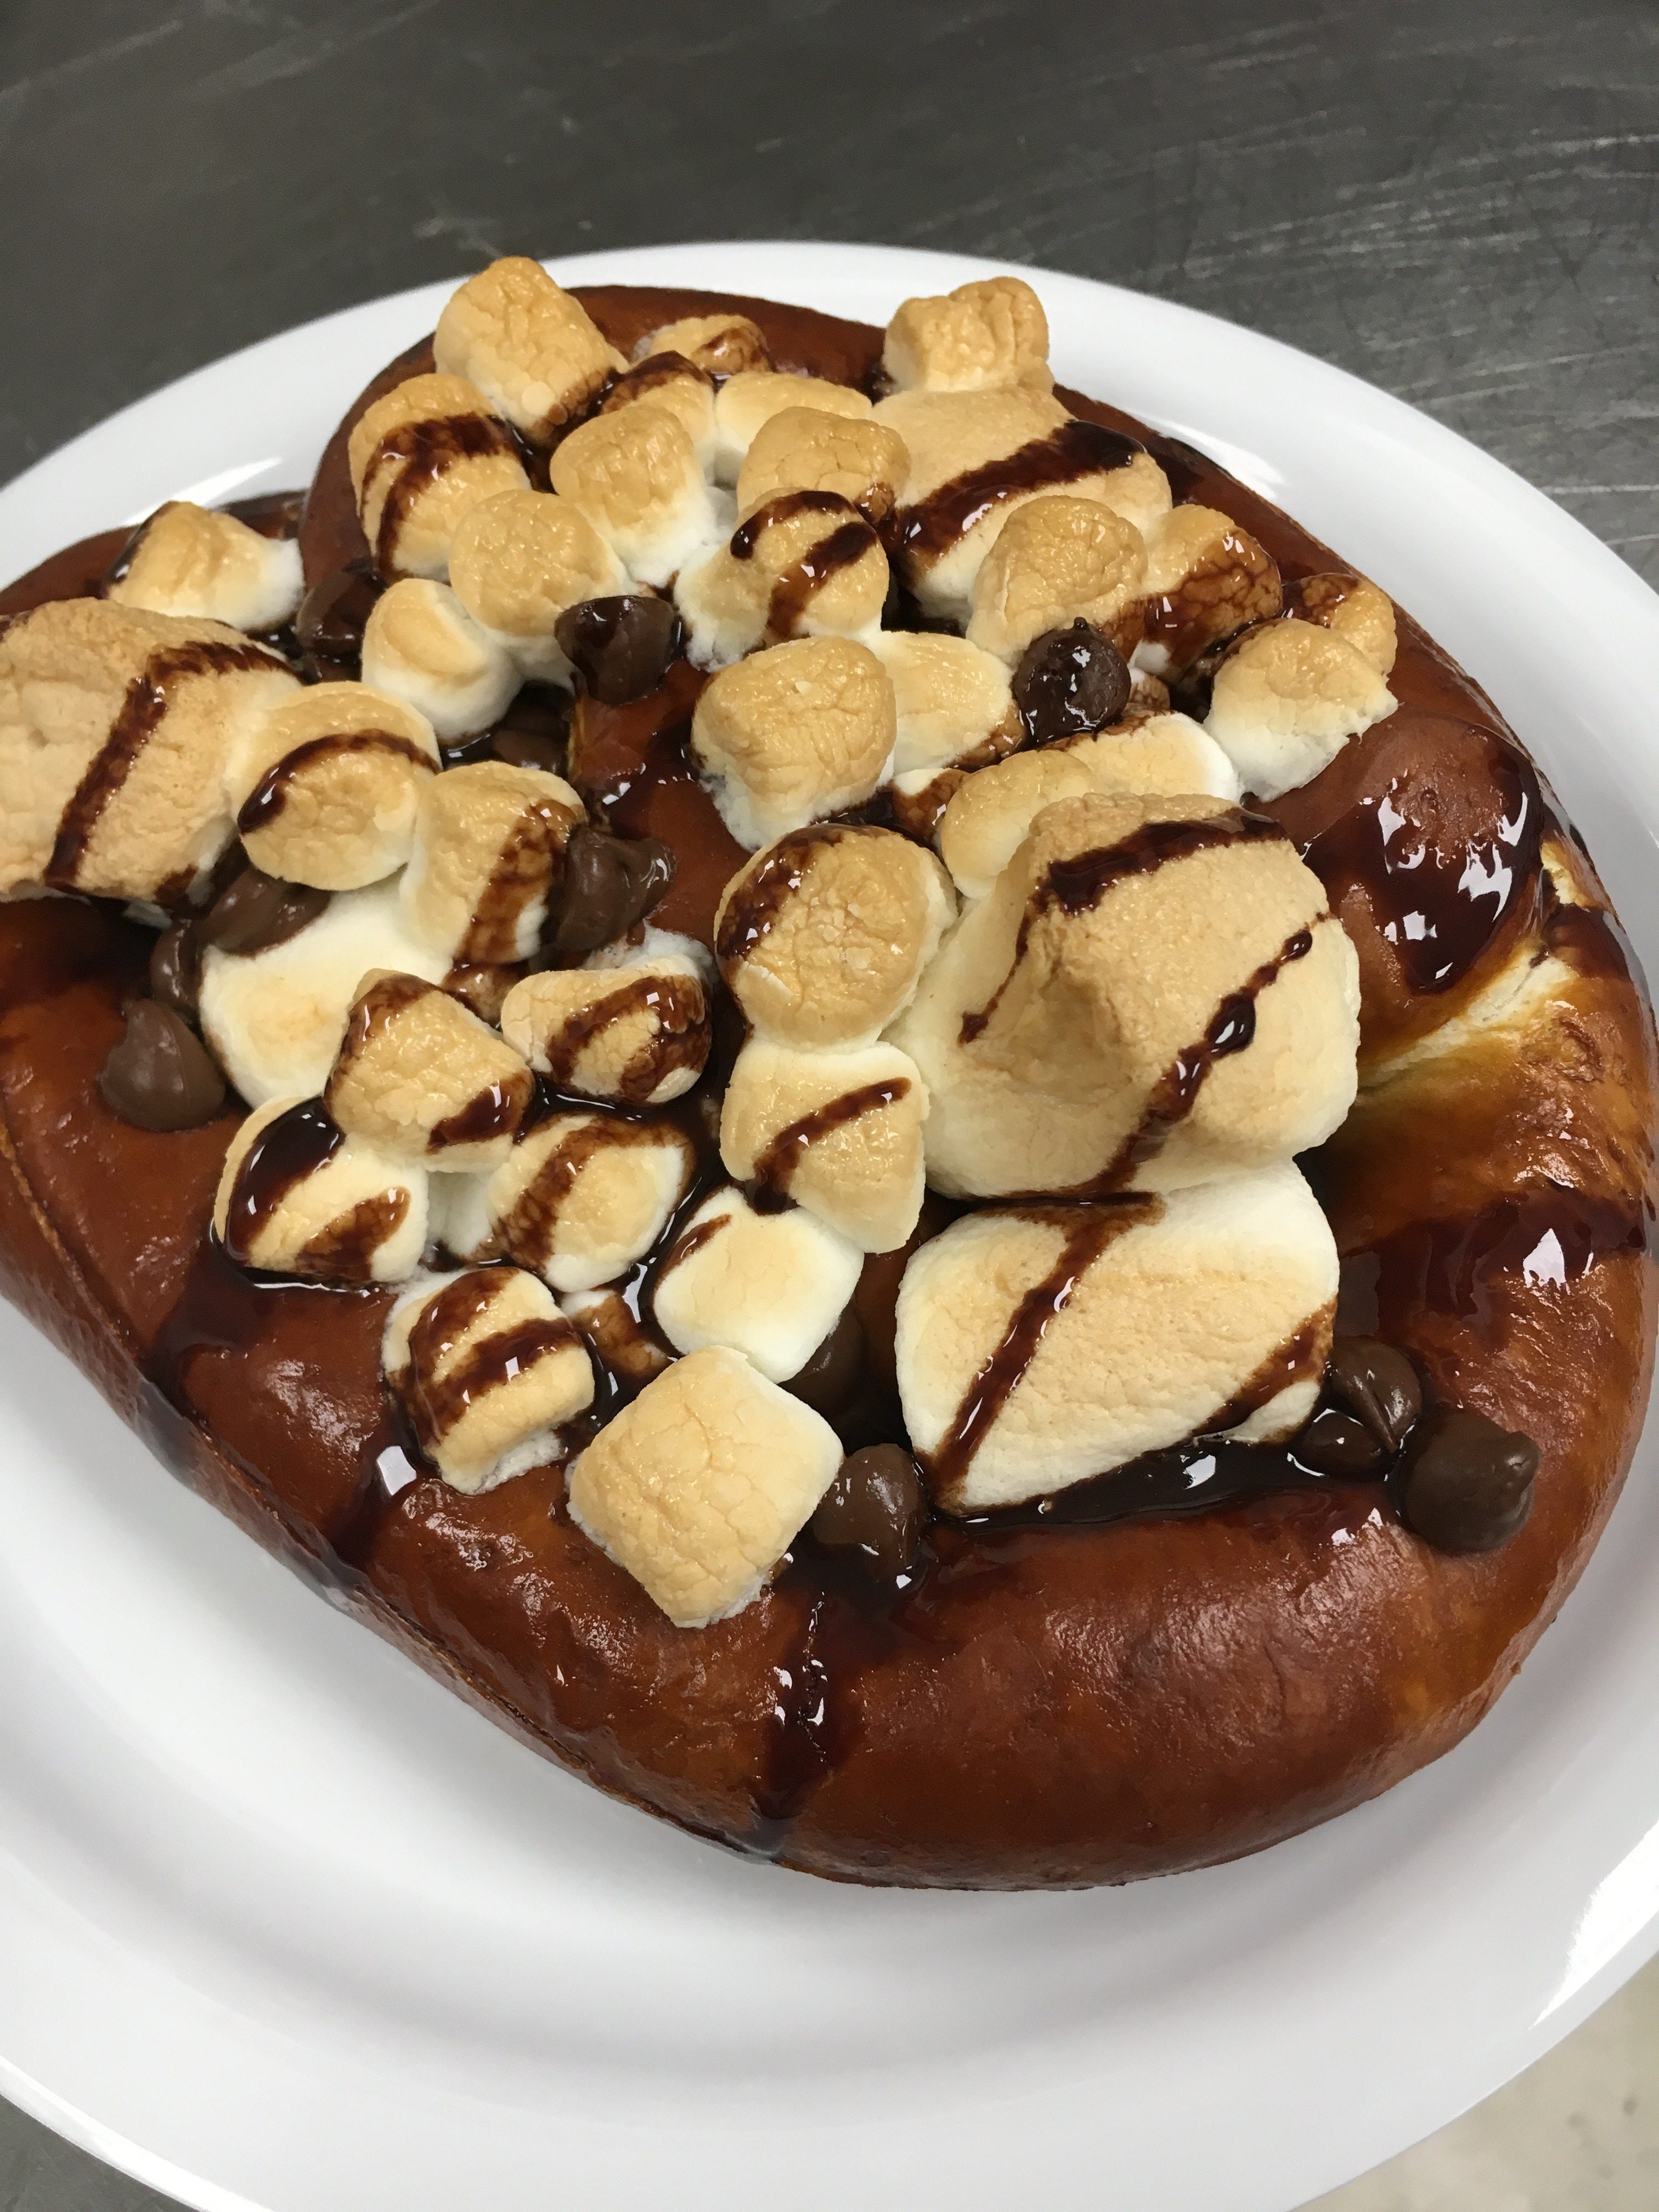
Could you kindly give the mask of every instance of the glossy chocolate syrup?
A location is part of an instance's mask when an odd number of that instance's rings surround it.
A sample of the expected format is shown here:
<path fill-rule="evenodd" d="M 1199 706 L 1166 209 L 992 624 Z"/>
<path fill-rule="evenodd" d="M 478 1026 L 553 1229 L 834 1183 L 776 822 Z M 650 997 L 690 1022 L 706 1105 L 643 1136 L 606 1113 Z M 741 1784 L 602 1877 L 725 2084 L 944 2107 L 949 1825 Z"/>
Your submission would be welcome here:
<path fill-rule="evenodd" d="M 546 896 L 560 869 L 561 832 L 568 816 L 556 806 L 528 800 L 504 841 L 454 957 L 458 966 L 510 964 L 519 957 L 520 921 L 532 902 Z"/>
<path fill-rule="evenodd" d="M 484 1334 L 464 1351 L 458 1350 L 513 1279 L 507 1272 L 483 1270 L 463 1275 L 436 1293 L 425 1305 L 410 1331 L 407 1400 L 416 1441 L 428 1456 L 460 1421 L 476 1399 L 508 1382 L 550 1354 L 564 1350 L 580 1340 L 573 1325 L 561 1315 L 519 1322 Z"/>
<path fill-rule="evenodd" d="M 927 558 L 941 556 L 1000 503 L 1035 492 L 1058 490 L 1085 477 L 1124 467 L 1144 448 L 1135 439 L 1092 422 L 1074 419 L 1012 453 L 948 480 L 920 502 L 897 509 L 890 524 L 893 544 L 902 552 Z"/>
<path fill-rule="evenodd" d="M 656 1018 L 622 1071 L 612 1088 L 623 1105 L 641 1106 L 671 1073 L 688 1066 L 700 1066 L 708 1049 L 702 988 L 691 977 L 649 974 L 626 981 L 586 1007 L 568 1013 L 544 1045 L 548 1080 L 557 1090 L 572 1090 L 578 1063 L 591 1043 L 612 1024 L 647 1012 Z"/>
<path fill-rule="evenodd" d="M 868 1114 L 890 1107 L 908 1096 L 911 1087 L 908 1079 L 894 1078 L 855 1088 L 827 1102 L 781 1129 L 755 1160 L 750 1200 L 757 1211 L 780 1211 L 790 1202 L 790 1188 L 796 1172 L 812 1146 Z"/>
<path fill-rule="evenodd" d="M 223 1234 L 225 1249 L 240 1265 L 253 1266 L 253 1247 L 291 1189 L 331 1159 L 344 1141 L 343 1133 L 319 1100 L 307 1100 L 289 1108 L 269 1122 L 255 1138 L 237 1171 L 229 1198 Z"/>
<path fill-rule="evenodd" d="M 316 763 L 336 757 L 378 753 L 406 758 L 429 772 L 434 766 L 429 756 L 412 740 L 386 731 L 366 731 L 346 733 L 328 733 L 302 742 L 270 766 L 237 813 L 237 830 L 245 836 L 269 826 L 284 811 L 294 781 Z"/>
<path fill-rule="evenodd" d="M 841 824 L 818 823 L 789 833 L 772 845 L 746 874 L 741 887 L 729 898 L 714 940 L 714 951 L 722 969 L 747 957 L 769 933 L 784 906 L 803 882 L 817 848 L 853 833 Z"/>
<path fill-rule="evenodd" d="M 879 542 L 875 529 L 843 497 L 826 491 L 803 490 L 782 494 L 763 503 L 737 528 L 729 544 L 732 557 L 744 562 L 752 558 L 763 532 L 801 513 L 822 513 L 845 518 L 778 577 L 770 594 L 764 635 L 770 641 L 792 637 L 816 594 L 840 571 L 855 562 Z"/>
<path fill-rule="evenodd" d="M 398 426 L 380 439 L 362 473 L 364 484 L 371 484 L 383 469 L 390 476 L 378 520 L 374 549 L 376 566 L 385 578 L 397 576 L 396 546 L 402 527 L 415 503 L 455 460 L 506 454 L 522 459 L 520 447 L 507 425 L 491 416 L 472 414 L 427 419 Z"/>

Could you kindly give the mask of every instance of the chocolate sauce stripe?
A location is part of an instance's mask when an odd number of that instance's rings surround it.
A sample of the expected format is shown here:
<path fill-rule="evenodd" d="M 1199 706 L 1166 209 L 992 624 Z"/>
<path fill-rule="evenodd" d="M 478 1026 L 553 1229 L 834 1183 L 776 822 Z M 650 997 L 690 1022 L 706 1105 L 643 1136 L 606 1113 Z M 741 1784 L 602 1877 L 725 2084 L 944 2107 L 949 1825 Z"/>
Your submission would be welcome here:
<path fill-rule="evenodd" d="M 263 1127 L 237 1168 L 228 1203 L 223 1243 L 231 1258 L 244 1266 L 257 1265 L 252 1248 L 291 1190 L 331 1159 L 344 1141 L 343 1133 L 319 1100 L 307 1100 L 289 1108 Z"/>
<path fill-rule="evenodd" d="M 892 520 L 893 542 L 901 551 L 938 556 L 998 506 L 1012 498 L 1048 489 L 1126 466 L 1144 448 L 1136 439 L 1075 417 L 1047 435 L 947 481 L 912 507 L 899 509 Z"/>
<path fill-rule="evenodd" d="M 393 462 L 402 463 L 386 488 L 376 529 L 374 548 L 376 564 L 382 576 L 392 578 L 398 537 L 415 501 L 454 459 L 509 453 L 519 459 L 521 452 L 507 425 L 494 416 L 473 413 L 428 418 L 398 426 L 380 438 L 362 471 L 365 492 L 371 490 L 378 476 Z"/>
<path fill-rule="evenodd" d="M 780 1130 L 755 1160 L 753 1174 L 757 1206 L 769 1200 L 775 1206 L 786 1202 L 795 1172 L 811 1145 L 871 1113 L 882 1110 L 902 1101 L 912 1088 L 907 1078 L 894 1078 L 861 1086 L 831 1099 Z"/>
<path fill-rule="evenodd" d="M 724 967 L 750 953 L 770 932 L 787 902 L 801 885 L 811 866 L 813 848 L 854 833 L 843 824 L 819 823 L 788 834 L 777 841 L 746 872 L 740 890 L 732 896 L 720 921 L 714 947 L 718 961 Z"/>
<path fill-rule="evenodd" d="M 580 1056 L 605 1030 L 642 1012 L 656 1015 L 655 1027 L 631 1056 L 617 1085 L 623 1103 L 639 1107 L 673 1066 L 689 1065 L 689 1055 L 701 1048 L 702 988 L 691 978 L 649 974 L 620 981 L 615 989 L 564 1018 L 544 1047 L 549 1081 L 561 1089 L 572 1084 Z"/>
<path fill-rule="evenodd" d="M 377 730 L 324 734 L 301 742 L 267 769 L 237 814 L 237 829 L 244 836 L 265 827 L 280 815 L 286 805 L 289 784 L 311 763 L 331 757 L 372 752 L 407 758 L 428 771 L 435 771 L 437 764 L 415 741 L 390 732 Z"/>

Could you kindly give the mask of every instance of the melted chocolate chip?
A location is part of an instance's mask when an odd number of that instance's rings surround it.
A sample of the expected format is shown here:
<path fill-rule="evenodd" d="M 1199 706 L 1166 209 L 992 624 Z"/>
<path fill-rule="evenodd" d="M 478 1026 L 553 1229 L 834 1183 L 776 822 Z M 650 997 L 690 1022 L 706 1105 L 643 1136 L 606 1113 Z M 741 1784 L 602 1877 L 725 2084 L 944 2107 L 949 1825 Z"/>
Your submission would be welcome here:
<path fill-rule="evenodd" d="M 153 998 L 192 1024 L 197 1017 L 200 973 L 200 947 L 195 922 L 187 919 L 173 921 L 158 937 L 149 963 L 149 987 Z"/>
<path fill-rule="evenodd" d="M 172 1132 L 198 1127 L 212 1120 L 222 1109 L 228 1094 L 222 1075 L 200 1041 L 176 1011 L 153 1000 L 139 1000 L 128 1010 L 126 1036 L 111 1052 L 97 1080 L 105 1104 L 124 1121 L 150 1131 Z"/>
<path fill-rule="evenodd" d="M 573 830 L 565 849 L 562 877 L 544 942 L 554 960 L 577 957 L 610 945 L 645 918 L 659 901 L 673 879 L 676 858 L 669 847 L 653 838 L 625 839 L 583 825 Z"/>
<path fill-rule="evenodd" d="M 1320 1408 L 1291 1447 L 1297 1462 L 1316 1473 L 1339 1479 L 1368 1479 L 1382 1475 L 1390 1454 L 1363 1421 L 1335 1407 Z"/>
<path fill-rule="evenodd" d="M 329 892 L 273 878 L 250 865 L 223 891 L 198 925 L 201 941 L 233 954 L 251 955 L 289 940 L 319 915 L 329 904 Z"/>
<path fill-rule="evenodd" d="M 1115 644 L 1080 617 L 1070 626 L 1042 633 L 1027 647 L 1013 678 L 1012 694 L 1028 736 L 1040 746 L 1066 737 L 1097 732 L 1118 720 L 1127 704 L 1133 687 L 1128 668 Z"/>
<path fill-rule="evenodd" d="M 893 1578 L 905 1572 L 915 1558 L 924 1513 L 923 1491 L 915 1462 L 900 1445 L 887 1443 L 866 1447 L 848 1456 L 812 1517 L 811 1536 L 828 1551 L 855 1553 L 878 1575 Z"/>
<path fill-rule="evenodd" d="M 579 672 L 590 695 L 602 704 L 623 705 L 658 688 L 678 651 L 681 626 L 672 603 L 653 597 L 624 595 L 589 600 L 567 609 L 554 626 L 556 641 Z"/>
<path fill-rule="evenodd" d="M 322 662 L 356 664 L 360 659 L 363 633 L 371 611 L 385 587 L 367 559 L 360 559 L 320 579 L 307 593 L 294 620 L 295 635 L 302 651 Z"/>
<path fill-rule="evenodd" d="M 1540 1455 L 1537 1446 L 1526 1436 L 1504 1431 L 1478 1413 L 1453 1408 L 1431 1414 L 1420 1423 L 1407 1449 L 1401 1491 L 1401 1510 L 1407 1525 L 1437 1549 L 1452 1553 L 1474 1553 L 1493 1549 L 1510 1540 L 1524 1524 L 1530 1510 Z"/>
<path fill-rule="evenodd" d="M 829 1419 L 846 1406 L 863 1382 L 867 1354 L 865 1334 L 857 1314 L 849 1304 L 827 1336 L 801 1369 L 782 1385 L 788 1392 Z"/>
<path fill-rule="evenodd" d="M 489 732 L 489 750 L 494 757 L 510 765 L 544 770 L 562 775 L 566 769 L 571 705 L 569 695 L 544 686 L 528 685 L 520 690 L 500 721 Z"/>
<path fill-rule="evenodd" d="M 1422 1411 L 1422 1388 L 1414 1368 L 1407 1355 L 1378 1340 L 1359 1336 L 1340 1336 L 1334 1340 L 1325 1376 L 1325 1392 L 1338 1406 L 1362 1423 L 1386 1454 L 1396 1452 Z"/>

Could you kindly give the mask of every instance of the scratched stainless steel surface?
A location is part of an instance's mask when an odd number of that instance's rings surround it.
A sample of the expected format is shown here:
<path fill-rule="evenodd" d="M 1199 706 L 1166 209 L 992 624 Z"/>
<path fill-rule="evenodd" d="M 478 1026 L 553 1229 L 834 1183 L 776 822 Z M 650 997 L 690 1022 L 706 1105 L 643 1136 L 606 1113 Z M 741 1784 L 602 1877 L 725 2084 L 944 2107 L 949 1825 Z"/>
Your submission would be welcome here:
<path fill-rule="evenodd" d="M 1641 0 L 729 0 L 726 6 L 470 0 L 3 0 L 0 21 L 0 287 L 10 339 L 0 372 L 0 477 L 156 384 L 295 321 L 516 250 L 550 253 L 684 237 L 769 235 L 872 240 L 962 249 L 1077 271 L 1168 295 L 1268 331 L 1387 387 L 1451 424 L 1558 498 L 1650 580 L 1659 583 L 1659 9 Z M 1482 2166 L 1481 2114 L 1438 2138 L 1461 2179 L 1443 2196 L 1432 2166 L 1397 2160 L 1353 2209 L 1650 2205 L 1659 2134 L 1628 2098 L 1589 2130 L 1555 2058 L 1508 2093 L 1583 2155 Z M 150 2212 L 165 2203 L 0 2106 L 0 2212 Z M 1659 2020 L 1650 1994 L 1580 2033 L 1615 2034 L 1638 2079 L 1650 2079 Z"/>

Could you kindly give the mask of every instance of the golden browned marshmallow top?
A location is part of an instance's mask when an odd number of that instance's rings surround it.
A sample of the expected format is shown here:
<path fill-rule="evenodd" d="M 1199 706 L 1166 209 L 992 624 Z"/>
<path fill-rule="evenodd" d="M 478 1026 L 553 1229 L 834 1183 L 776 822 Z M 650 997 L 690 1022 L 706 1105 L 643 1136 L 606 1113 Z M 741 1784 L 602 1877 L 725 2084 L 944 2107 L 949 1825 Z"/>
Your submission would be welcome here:
<path fill-rule="evenodd" d="M 644 403 L 661 407 L 678 419 L 690 440 L 702 466 L 711 466 L 714 445 L 714 379 L 708 371 L 677 352 L 665 351 L 648 356 L 618 376 L 607 391 L 599 410 L 601 414 L 616 412 Z"/>
<path fill-rule="evenodd" d="M 690 437 L 676 414 L 647 400 L 611 414 L 601 414 L 580 425 L 561 441 L 549 462 L 551 489 L 582 508 L 636 580 L 665 585 L 692 553 L 707 547 L 719 533 L 719 520 Z"/>
<path fill-rule="evenodd" d="M 840 1440 L 822 1417 L 764 1377 L 734 1352 L 712 1347 L 677 1362 L 654 1380 L 603 1430 L 571 1468 L 568 1493 L 571 1516 L 678 1626 L 700 1626 L 736 1613 L 755 1597 L 830 1486 L 842 1462 Z"/>
<path fill-rule="evenodd" d="M 1398 647 L 1394 603 L 1376 585 L 1348 572 L 1328 572 L 1301 578 L 1294 588 L 1294 611 L 1304 619 L 1327 628 L 1354 647 L 1384 678 L 1391 672 Z"/>
<path fill-rule="evenodd" d="M 944 870 L 933 855 L 896 833 L 875 828 L 827 826 L 788 835 L 752 860 L 726 887 L 715 920 L 715 945 L 722 977 L 757 1033 L 781 1043 L 817 1048 L 869 1044 L 906 1005 L 954 909 Z"/>
<path fill-rule="evenodd" d="M 224 768 L 246 733 L 298 685 L 283 662 L 227 627 L 82 599 L 50 602 L 13 621 L 0 637 L 0 890 L 40 882 L 99 895 L 169 902 L 188 889 L 222 852 L 234 830 L 224 793 Z"/>
<path fill-rule="evenodd" d="M 771 369 L 771 359 L 764 336 L 750 318 L 723 312 L 681 319 L 649 333 L 635 349 L 636 361 L 643 361 L 664 353 L 678 354 L 714 377 L 727 378 L 738 373 Z"/>
<path fill-rule="evenodd" d="M 387 1322 L 382 1349 L 383 1370 L 402 1402 L 421 1453 L 451 1486 L 470 1495 L 563 1455 L 558 1429 L 591 1405 L 593 1391 L 592 1364 L 580 1335 L 538 1278 L 514 1267 L 479 1269 L 416 1289 L 398 1302 Z"/>
<path fill-rule="evenodd" d="M 1180 673 L 1208 647 L 1255 622 L 1276 617 L 1284 597 L 1277 565 L 1256 540 L 1223 513 L 1198 504 L 1176 506 L 1157 523 L 1147 542 L 1146 635 L 1138 661 L 1161 672 Z"/>
<path fill-rule="evenodd" d="M 450 581 L 459 600 L 472 619 L 507 650 L 525 673 L 568 684 L 570 666 L 553 633 L 558 618 L 568 608 L 586 600 L 625 591 L 627 574 L 614 550 L 580 507 L 554 495 L 526 489 L 500 494 L 470 510 L 457 530 L 450 550 Z"/>
<path fill-rule="evenodd" d="M 305 588 L 298 544 L 294 539 L 267 538 L 234 516 L 182 501 L 165 503 L 147 522 L 129 550 L 125 574 L 108 586 L 106 596 L 116 604 L 179 617 L 211 618 L 246 632 L 271 632 L 290 619 Z"/>
<path fill-rule="evenodd" d="M 536 1271 L 560 1294 L 591 1289 L 621 1277 L 656 1243 L 690 1185 L 695 1160 L 690 1139 L 670 1122 L 573 1112 L 552 1115 L 527 1132 L 482 1188 L 482 1223 L 473 1214 L 453 1215 L 444 1236 L 452 1249 L 477 1257 L 486 1247 Z"/>
<path fill-rule="evenodd" d="M 894 686 L 896 722 L 893 769 L 896 777 L 956 764 L 977 767 L 1014 749 L 1024 737 L 1012 694 L 1008 668 L 995 655 L 950 633 L 884 631 L 872 644 Z"/>
<path fill-rule="evenodd" d="M 809 491 L 782 493 L 757 506 L 722 548 L 677 580 L 676 599 L 691 633 L 690 655 L 703 665 L 726 665 L 757 646 L 802 635 L 853 635 L 873 644 L 890 582 L 887 558 L 875 528 L 857 509 L 835 492 Z"/>
<path fill-rule="evenodd" d="M 453 1170 L 480 1170 L 505 1161 L 534 1094 L 533 1077 L 519 1054 L 455 997 L 416 975 L 372 972 L 359 987 L 324 1097 L 330 1112 L 347 1133 L 366 1139 L 388 1158 Z"/>
<path fill-rule="evenodd" d="M 280 1097 L 258 1108 L 240 1125 L 228 1152 L 214 1202 L 214 1230 L 231 1257 L 240 1265 L 282 1274 L 338 1283 L 392 1282 L 407 1279 L 417 1267 L 427 1239 L 428 1179 L 423 1168 L 390 1159 L 370 1143 L 343 1133 L 319 1099 Z"/>
<path fill-rule="evenodd" d="M 1328 1136 L 1353 1102 L 1358 1036 L 1358 963 L 1342 927 L 1327 914 L 1322 888 L 1275 823 L 1205 798 L 1114 798 L 1092 793 L 1061 798 L 1042 810 L 988 896 L 966 911 L 890 1035 L 916 1061 L 931 1093 L 927 1142 L 930 1183 L 953 1194 L 1096 1194 L 1126 1187 L 1165 1189 L 1289 1158 Z"/>
<path fill-rule="evenodd" d="M 1046 391 L 1053 383 L 1048 367 L 1048 331 L 1042 303 L 1035 291 L 1020 278 L 1002 276 L 965 283 L 947 295 L 915 297 L 902 303 L 888 325 L 882 359 L 884 368 L 896 388 L 961 392 L 1025 384 Z"/>
<path fill-rule="evenodd" d="M 870 796 L 884 777 L 896 738 L 893 688 L 881 663 L 866 647 L 847 639 L 818 635 L 777 646 L 719 672 L 700 694 L 694 715 L 690 745 L 735 838 L 753 848 L 820 817 L 857 804 Z"/>
<path fill-rule="evenodd" d="M 714 1344 L 740 1352 L 763 1375 L 780 1383 L 798 1374 L 830 1336 L 857 1285 L 863 1262 L 859 1249 L 803 1206 L 763 1212 L 732 1185 L 717 1189 L 690 1214 L 653 1271 L 650 1297 L 654 1322 L 672 1346 L 687 1355 Z"/>
<path fill-rule="evenodd" d="M 1391 714 L 1396 702 L 1374 664 L 1334 629 L 1288 617 L 1253 630 L 1224 658 L 1216 675 L 1206 728 L 1231 759 L 1245 791 L 1267 800 L 1307 782 L 1331 761 L 1348 738 Z"/>
<path fill-rule="evenodd" d="M 411 850 L 419 790 L 441 763 L 431 725 L 408 704 L 359 683 L 317 684 L 285 697 L 241 742 L 227 773 L 227 787 L 245 848 L 255 866 L 280 878 L 337 891 L 377 881 L 404 865 Z"/>
<path fill-rule="evenodd" d="M 407 702 L 424 715 L 439 738 L 447 743 L 487 728 L 500 717 L 520 686 L 521 670 L 506 647 L 473 617 L 448 584 L 410 577 L 393 585 L 375 600 L 365 628 L 362 650 L 362 678 L 374 687 Z"/>
<path fill-rule="evenodd" d="M 580 797 L 562 779 L 538 769 L 489 760 L 451 769 L 420 793 L 414 848 L 401 885 L 404 908 L 413 933 L 459 964 L 493 966 L 528 958 L 533 951 L 570 831 L 586 818 Z"/>
<path fill-rule="evenodd" d="M 539 971 L 515 983 L 501 1007 L 501 1030 L 508 1042 L 561 1092 L 635 1106 L 661 1106 L 690 1089 L 704 1069 L 710 1047 L 710 1010 L 696 963 L 683 953 L 662 952 L 620 967 Z"/>
<path fill-rule="evenodd" d="M 513 435 L 478 389 L 455 375 L 424 374 L 405 380 L 368 406 L 350 428 L 347 458 L 363 530 L 382 575 L 441 578 L 447 575 L 450 542 L 463 515 L 479 501 L 507 490 L 526 489 L 528 481 Z"/>
<path fill-rule="evenodd" d="M 1146 548 L 1138 529 L 1099 501 L 1057 495 L 1033 499 L 1011 516 L 981 567 L 975 582 L 968 638 L 1016 668 L 1025 649 L 1038 635 L 1081 617 L 1115 639 L 1123 650 L 1132 649 L 1136 638 L 1124 634 L 1124 618 L 1133 609 L 1135 635 L 1139 632 L 1138 604 L 1145 591 Z"/>
<path fill-rule="evenodd" d="M 892 508 L 908 467 L 908 456 L 898 433 L 871 418 L 838 416 L 814 407 L 788 407 L 770 416 L 756 433 L 737 478 L 738 514 L 745 517 L 763 502 L 792 491 L 816 491 L 836 494 L 878 522 Z"/>
<path fill-rule="evenodd" d="M 434 356 L 439 370 L 471 382 L 485 395 L 489 404 L 534 442 L 543 443 L 580 410 L 621 362 L 585 311 L 535 260 L 516 256 L 500 258 L 457 289 L 440 316 L 434 339 Z"/>
<path fill-rule="evenodd" d="M 735 485 L 744 458 L 759 431 L 774 416 L 787 410 L 805 408 L 849 418 L 869 418 L 872 404 L 865 393 L 818 377 L 763 370 L 735 373 L 722 384 L 716 395 L 714 472 L 719 482 Z"/>

